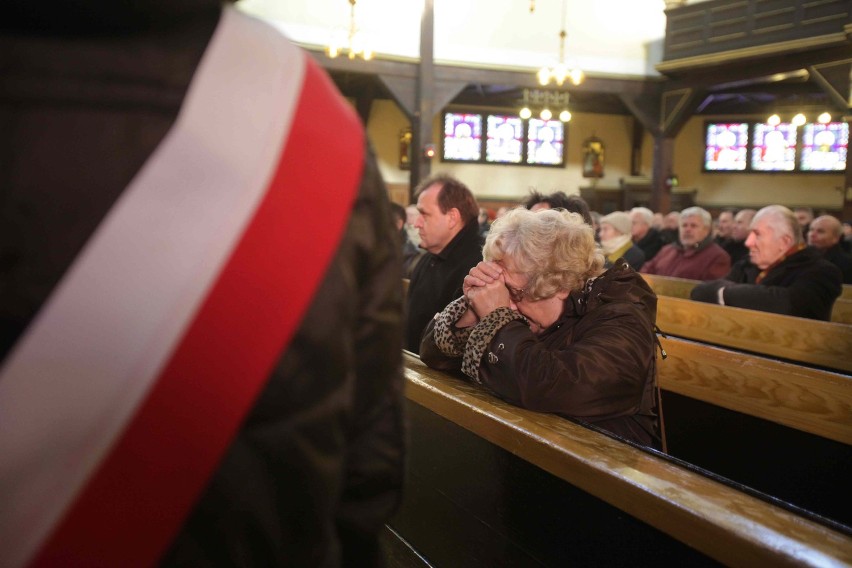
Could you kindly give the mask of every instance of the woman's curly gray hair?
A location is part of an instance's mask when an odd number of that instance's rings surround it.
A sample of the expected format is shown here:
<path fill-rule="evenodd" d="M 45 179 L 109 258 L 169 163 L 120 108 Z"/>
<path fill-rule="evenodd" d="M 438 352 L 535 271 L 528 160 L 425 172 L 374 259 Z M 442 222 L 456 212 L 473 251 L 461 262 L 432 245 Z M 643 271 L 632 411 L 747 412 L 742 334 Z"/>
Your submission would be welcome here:
<path fill-rule="evenodd" d="M 530 299 L 537 300 L 551 297 L 561 290 L 571 291 L 581 288 L 587 279 L 600 273 L 604 264 L 604 257 L 594 238 L 594 231 L 579 214 L 560 210 L 543 210 L 535 212 L 517 207 L 493 223 L 487 236 L 483 250 L 484 259 L 490 261 L 500 261 L 506 256 L 511 256 L 518 270 L 528 275 L 527 294 Z"/>

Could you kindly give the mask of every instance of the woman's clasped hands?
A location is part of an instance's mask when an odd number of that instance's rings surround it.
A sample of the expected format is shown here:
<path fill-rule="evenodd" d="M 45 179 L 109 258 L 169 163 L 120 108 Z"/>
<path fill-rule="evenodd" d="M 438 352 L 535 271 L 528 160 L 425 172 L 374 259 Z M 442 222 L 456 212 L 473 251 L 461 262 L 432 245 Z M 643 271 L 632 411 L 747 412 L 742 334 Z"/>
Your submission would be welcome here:
<path fill-rule="evenodd" d="M 504 277 L 504 267 L 492 261 L 481 261 L 469 271 L 463 282 L 463 293 L 472 308 L 456 323 L 459 328 L 477 324 L 478 320 L 484 317 L 499 307 L 511 307 L 511 301 Z"/>

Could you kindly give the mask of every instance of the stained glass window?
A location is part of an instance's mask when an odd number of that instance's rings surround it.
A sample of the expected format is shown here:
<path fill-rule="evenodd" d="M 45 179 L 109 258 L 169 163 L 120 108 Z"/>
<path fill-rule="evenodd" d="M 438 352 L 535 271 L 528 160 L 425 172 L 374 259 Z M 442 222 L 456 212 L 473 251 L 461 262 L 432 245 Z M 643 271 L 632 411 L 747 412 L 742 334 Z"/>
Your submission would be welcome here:
<path fill-rule="evenodd" d="M 482 115 L 471 113 L 462 113 L 446 112 L 444 116 L 443 151 L 443 159 L 450 161 L 480 161 L 482 154 L 481 146 L 482 134 Z"/>
<path fill-rule="evenodd" d="M 714 171 L 741 171 L 746 169 L 747 163 L 746 154 L 748 142 L 748 123 L 708 123 L 706 127 L 705 146 L 704 169 Z"/>
<path fill-rule="evenodd" d="M 801 160 L 800 169 L 804 171 L 845 171 L 848 149 L 849 127 L 848 123 L 835 122 L 826 124 L 807 124 L 803 126 Z"/>
<path fill-rule="evenodd" d="M 527 156 L 526 160 L 527 164 L 542 165 L 559 165 L 564 163 L 564 124 L 558 120 L 545 120 L 530 118 L 528 128 Z"/>
<path fill-rule="evenodd" d="M 795 126 L 789 123 L 781 123 L 773 126 L 765 123 L 755 123 L 753 133 L 753 147 L 751 153 L 751 168 L 756 171 L 793 171 L 795 167 L 797 135 L 797 130 Z"/>
<path fill-rule="evenodd" d="M 523 145 L 523 121 L 518 116 L 498 115 L 487 115 L 486 161 L 498 163 L 520 163 L 522 159 Z"/>

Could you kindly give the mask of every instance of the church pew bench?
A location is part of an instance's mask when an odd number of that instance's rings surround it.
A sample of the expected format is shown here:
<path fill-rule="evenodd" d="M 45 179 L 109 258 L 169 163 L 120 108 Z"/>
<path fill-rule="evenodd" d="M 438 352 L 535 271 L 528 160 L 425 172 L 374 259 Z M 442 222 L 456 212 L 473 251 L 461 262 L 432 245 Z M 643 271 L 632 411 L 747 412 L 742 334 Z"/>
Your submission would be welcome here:
<path fill-rule="evenodd" d="M 838 298 L 835 302 L 832 309 L 831 321 L 833 322 L 847 324 L 852 324 L 852 300 Z"/>
<path fill-rule="evenodd" d="M 852 325 L 806 319 L 664 296 L 658 296 L 657 324 L 663 333 L 759 354 L 845 372 L 852 372 Z"/>
<path fill-rule="evenodd" d="M 668 357 L 658 362 L 658 375 L 660 387 L 669 391 L 780 424 L 852 446 L 852 376 L 835 372 L 812 368 L 678 338 L 668 337 L 659 339 Z"/>
<path fill-rule="evenodd" d="M 696 280 L 665 276 L 646 274 L 641 274 L 656 295 L 688 299 L 690 298 L 690 292 L 700 281 Z"/>
<path fill-rule="evenodd" d="M 852 526 L 852 511 L 836 496 L 846 492 L 848 472 L 852 467 L 852 376 L 803 366 L 678 338 L 660 338 L 668 357 L 658 364 L 669 453 L 689 463 L 847 526 Z"/>
<path fill-rule="evenodd" d="M 849 533 L 793 509 L 789 509 L 692 470 L 658 453 L 646 451 L 559 417 L 517 408 L 466 382 L 426 367 L 416 356 L 405 353 L 406 393 L 411 421 L 411 441 L 408 487 L 401 510 L 389 525 L 432 564 L 477 566 L 506 565 L 562 566 L 568 564 L 638 565 L 670 561 L 702 566 L 720 562 L 727 565 L 840 565 L 852 563 L 852 538 Z"/>
<path fill-rule="evenodd" d="M 642 274 L 643 277 L 655 293 L 659 296 L 665 296 L 678 298 L 689 299 L 691 290 L 701 281 L 672 277 L 646 274 Z M 841 297 L 836 300 L 834 304 L 831 316 L 831 321 L 838 323 L 852 324 L 852 300 Z"/>
<path fill-rule="evenodd" d="M 695 280 L 664 276 L 647 274 L 641 274 L 656 292 L 659 285 L 659 290 L 658 294 L 685 298 L 689 298 L 689 292 L 699 281 Z M 848 300 L 852 300 L 852 284 L 844 284 L 839 299 Z"/>

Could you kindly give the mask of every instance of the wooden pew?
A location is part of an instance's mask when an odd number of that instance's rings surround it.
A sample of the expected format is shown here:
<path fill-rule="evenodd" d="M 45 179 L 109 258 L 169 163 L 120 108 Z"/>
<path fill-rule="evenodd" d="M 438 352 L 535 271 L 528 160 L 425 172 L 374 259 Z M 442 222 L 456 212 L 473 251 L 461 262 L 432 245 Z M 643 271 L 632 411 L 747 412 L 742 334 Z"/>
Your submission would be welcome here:
<path fill-rule="evenodd" d="M 836 496 L 846 492 L 848 472 L 852 467 L 852 376 L 816 369 L 682 339 L 662 338 L 661 343 L 669 356 L 658 364 L 669 453 L 679 459 L 851 527 L 852 513 Z"/>
<path fill-rule="evenodd" d="M 815 369 L 681 339 L 661 337 L 661 343 L 668 356 L 657 364 L 660 388 L 689 397 L 852 446 L 852 377 L 830 371 Z"/>
<path fill-rule="evenodd" d="M 743 309 L 663 296 L 658 296 L 657 324 L 664 333 L 695 340 L 845 372 L 852 372 L 852 326 Z"/>
<path fill-rule="evenodd" d="M 695 280 L 647 274 L 642 274 L 643 277 L 658 296 L 665 296 L 678 298 L 689 299 L 692 288 L 701 281 Z M 838 323 L 852 324 L 852 299 L 844 299 L 848 289 L 852 288 L 852 285 L 844 285 L 844 291 L 841 297 L 836 300 L 832 310 L 831 321 Z M 852 298 L 852 292 L 849 297 Z"/>
<path fill-rule="evenodd" d="M 852 284 L 844 284 L 840 298 L 841 299 L 848 300 L 852 300 Z"/>
<path fill-rule="evenodd" d="M 833 322 L 847 324 L 852 324 L 852 300 L 839 298 L 835 302 L 832 309 L 831 320 Z"/>
<path fill-rule="evenodd" d="M 792 509 L 782 507 L 685 468 L 659 454 L 647 452 L 555 416 L 528 411 L 510 405 L 465 382 L 428 368 L 415 356 L 406 353 L 405 363 L 412 432 L 411 465 L 405 502 L 390 526 L 435 565 L 489 566 L 500 560 L 504 564 L 557 565 L 611 562 L 644 564 L 679 560 L 693 565 L 711 565 L 707 557 L 728 565 L 840 565 L 852 563 L 852 537 L 845 532 Z"/>
<path fill-rule="evenodd" d="M 696 280 L 672 277 L 648 274 L 640 274 L 653 290 L 657 296 L 664 296 L 689 299 L 691 290 L 701 281 Z"/>

